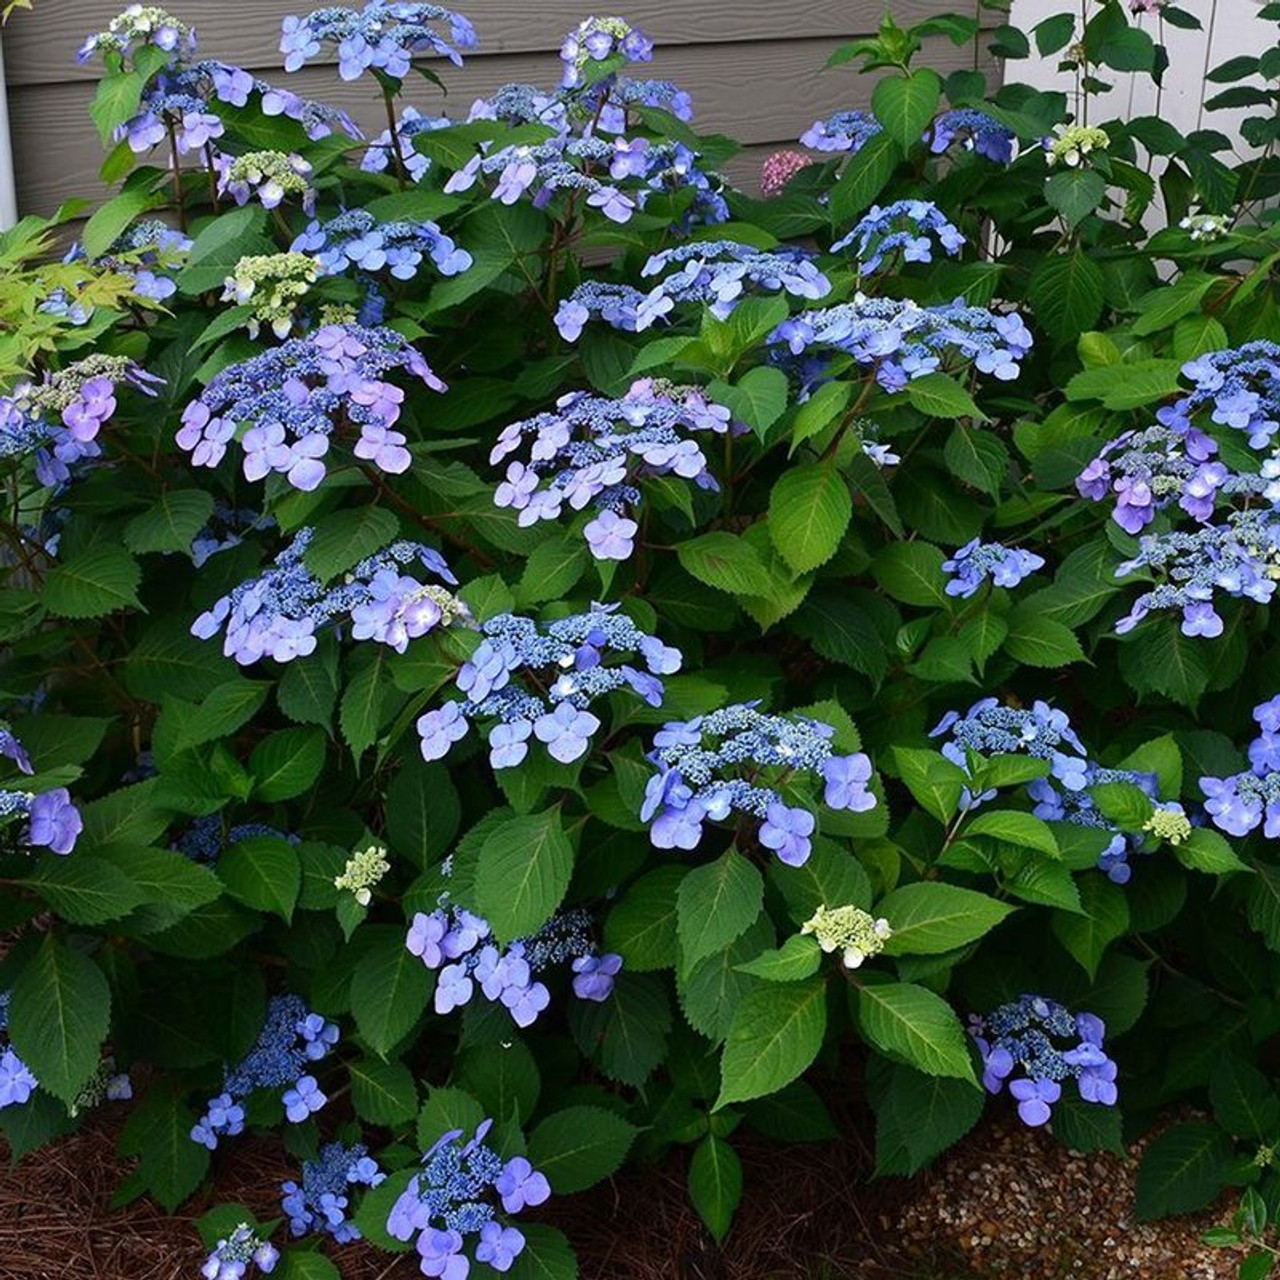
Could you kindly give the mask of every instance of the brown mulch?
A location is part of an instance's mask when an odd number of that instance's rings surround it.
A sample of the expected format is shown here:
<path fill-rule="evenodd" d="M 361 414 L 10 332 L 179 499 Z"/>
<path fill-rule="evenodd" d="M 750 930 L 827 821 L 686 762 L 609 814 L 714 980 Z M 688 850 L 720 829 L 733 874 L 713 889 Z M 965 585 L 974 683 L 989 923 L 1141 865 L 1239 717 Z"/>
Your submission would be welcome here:
<path fill-rule="evenodd" d="M 730 1238 L 718 1251 L 687 1205 L 680 1159 L 658 1169 L 628 1171 L 591 1192 L 567 1198 L 540 1216 L 567 1231 L 580 1257 L 582 1280 L 979 1280 L 1010 1275 L 1035 1280 L 1231 1280 L 1239 1256 L 1200 1245 L 1200 1234 L 1226 1211 L 1151 1225 L 1131 1221 L 1134 1158 L 1071 1155 L 1045 1133 L 1000 1120 L 983 1126 L 931 1170 L 912 1180 L 865 1181 L 870 1155 L 857 1139 L 814 1145 L 779 1146 L 742 1133 L 735 1136 L 746 1169 L 744 1200 Z M 217 1158 L 217 1194 L 201 1193 L 172 1218 L 146 1200 L 115 1211 L 107 1207 L 122 1172 L 114 1147 L 120 1115 L 106 1112 L 84 1130 L 24 1160 L 0 1181 L 0 1280 L 190 1280 L 205 1256 L 193 1222 L 214 1203 L 243 1202 L 263 1219 L 279 1215 L 279 1182 L 297 1172 L 274 1139 L 239 1139 Z M 356 1243 L 332 1254 L 344 1280 L 406 1280 L 419 1275 L 414 1255 L 392 1257 Z"/>

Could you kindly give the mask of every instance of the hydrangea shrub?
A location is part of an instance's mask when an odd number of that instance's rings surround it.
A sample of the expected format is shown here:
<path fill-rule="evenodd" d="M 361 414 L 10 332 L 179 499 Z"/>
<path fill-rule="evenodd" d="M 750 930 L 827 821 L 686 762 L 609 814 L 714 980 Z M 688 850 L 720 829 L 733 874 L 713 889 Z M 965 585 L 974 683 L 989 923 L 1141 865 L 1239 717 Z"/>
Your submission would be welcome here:
<path fill-rule="evenodd" d="M 79 51 L 104 72 L 92 109 L 118 192 L 88 218 L 60 264 L 45 259 L 71 209 L 0 236 L 0 460 L 5 476 L 1 769 L 0 1127 L 17 1155 L 59 1137 L 96 1105 L 127 1104 L 120 1199 L 148 1195 L 172 1210 L 219 1176 L 246 1132 L 276 1131 L 295 1166 L 273 1224 L 231 1204 L 203 1217 L 207 1278 L 330 1273 L 350 1240 L 416 1253 L 427 1277 L 576 1275 L 571 1243 L 538 1212 L 638 1161 L 686 1158 L 689 1195 L 712 1236 L 726 1236 L 742 1192 L 738 1127 L 794 1143 L 832 1136 L 831 1098 L 866 1089 L 880 1174 L 912 1174 L 997 1107 L 1079 1149 L 1113 1149 L 1177 1111 L 1145 1154 L 1136 1211 L 1150 1217 L 1205 1206 L 1228 1184 L 1248 1188 L 1232 1244 L 1275 1212 L 1280 1099 L 1272 1083 L 1280 916 L 1280 663 L 1268 612 L 1280 571 L 1280 296 L 1276 283 L 1276 59 L 1242 58 L 1212 73 L 1262 157 L 1239 160 L 1211 129 L 1185 137 L 1159 116 L 1098 122 L 1112 72 L 1163 73 L 1159 24 L 1197 25 L 1187 10 L 1102 0 L 1023 32 L 951 14 L 853 43 L 833 58 L 851 102 L 765 166 L 762 199 L 723 176 L 737 144 L 699 131 L 696 88 L 661 80 L 661 49 L 622 17 L 588 17 L 567 36 L 542 85 L 510 84 L 449 118 L 425 106 L 441 74 L 465 103 L 467 55 L 484 36 L 463 14 L 414 0 L 375 0 L 287 18 L 274 82 L 217 60 L 182 16 L 134 4 Z M 288 73 L 321 59 L 386 102 L 383 133 L 290 90 Z M 1041 92 L 1017 82 L 1031 44 L 1077 71 L 1076 93 Z M 945 39 L 1002 60 L 1002 77 L 927 66 Z"/>

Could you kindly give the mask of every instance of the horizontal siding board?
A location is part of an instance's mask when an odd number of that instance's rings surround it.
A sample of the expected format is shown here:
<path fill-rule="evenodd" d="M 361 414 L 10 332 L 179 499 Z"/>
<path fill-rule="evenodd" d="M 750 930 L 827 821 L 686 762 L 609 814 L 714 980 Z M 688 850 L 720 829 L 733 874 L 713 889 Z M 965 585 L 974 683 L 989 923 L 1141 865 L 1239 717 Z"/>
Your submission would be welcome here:
<path fill-rule="evenodd" d="M 826 60 L 841 40 L 821 39 L 769 44 L 704 45 L 661 49 L 654 63 L 655 74 L 675 80 L 692 93 L 701 131 L 727 133 L 748 145 L 792 143 L 814 119 L 837 110 L 867 105 L 874 79 L 844 68 L 822 73 Z M 93 92 L 93 83 L 10 87 L 10 113 L 19 201 L 23 212 L 47 213 L 72 196 L 100 198 L 105 194 L 97 177 L 103 150 L 86 114 Z M 488 93 L 507 81 L 545 77 L 545 58 L 504 55 L 474 61 L 454 77 L 447 107 L 462 116 L 474 98 Z M 370 82 L 343 83 L 326 67 L 308 67 L 290 79 L 296 91 L 347 109 L 372 133 L 385 126 L 381 102 L 372 96 Z M 922 61 L 944 73 L 971 64 L 972 51 L 941 39 L 929 41 Z M 421 109 L 439 111 L 443 103 L 437 91 L 415 79 L 406 98 Z"/>
<path fill-rule="evenodd" d="M 664 45 L 850 37 L 876 29 L 882 8 L 871 0 L 803 0 L 784 6 L 770 0 L 633 0 L 623 7 L 629 19 Z M 73 56 L 87 33 L 102 29 L 123 7 L 122 0 L 42 0 L 32 12 L 18 12 L 5 29 L 7 73 L 11 86 L 94 79 L 95 67 L 77 65 Z M 310 5 L 304 0 L 174 0 L 170 7 L 177 17 L 195 19 L 202 52 L 264 73 L 279 72 L 278 40 L 283 16 L 307 11 Z M 564 34 L 590 11 L 584 0 L 458 0 L 457 7 L 473 20 L 482 40 L 476 56 L 555 51 Z M 898 22 L 909 23 L 954 7 L 948 0 L 897 0 L 893 8 Z M 540 81 L 552 74 L 549 64 Z"/>

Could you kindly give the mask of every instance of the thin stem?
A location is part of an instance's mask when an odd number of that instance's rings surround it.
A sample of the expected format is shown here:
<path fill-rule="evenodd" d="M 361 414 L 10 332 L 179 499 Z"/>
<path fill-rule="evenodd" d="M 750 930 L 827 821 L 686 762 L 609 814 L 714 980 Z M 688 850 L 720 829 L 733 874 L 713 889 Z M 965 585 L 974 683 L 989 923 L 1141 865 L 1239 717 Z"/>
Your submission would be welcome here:
<path fill-rule="evenodd" d="M 217 172 L 211 143 L 206 143 L 204 150 L 211 202 L 215 214 L 220 213 L 221 209 L 218 187 Z"/>
<path fill-rule="evenodd" d="M 408 173 L 399 134 L 393 95 L 389 89 L 383 86 L 383 96 L 388 122 L 391 147 L 396 165 L 398 185 L 401 191 L 406 190 Z"/>
<path fill-rule="evenodd" d="M 174 197 L 180 229 L 184 234 L 187 230 L 187 223 L 181 163 L 177 143 L 176 131 L 172 118 L 167 116 L 166 125 L 170 148 L 171 166 L 173 177 Z"/>

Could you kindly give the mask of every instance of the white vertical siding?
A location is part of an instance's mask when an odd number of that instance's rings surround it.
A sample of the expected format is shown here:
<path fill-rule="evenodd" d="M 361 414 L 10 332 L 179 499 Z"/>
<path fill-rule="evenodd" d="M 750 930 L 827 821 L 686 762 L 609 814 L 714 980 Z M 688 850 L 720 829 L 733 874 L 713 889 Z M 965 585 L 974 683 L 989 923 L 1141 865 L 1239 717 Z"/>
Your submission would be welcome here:
<path fill-rule="evenodd" d="M 1258 55 L 1275 42 L 1277 26 L 1257 17 L 1263 0 L 1182 0 L 1181 6 L 1201 20 L 1202 30 L 1192 32 L 1163 23 L 1156 14 L 1145 14 L 1136 19 L 1169 51 L 1170 65 L 1159 90 L 1145 74 L 1103 72 L 1101 77 L 1116 84 L 1101 106 L 1104 117 L 1118 115 L 1124 118 L 1158 115 L 1185 133 L 1202 128 L 1216 130 L 1232 138 L 1242 158 L 1253 152 L 1237 135 L 1238 122 L 1250 113 L 1246 110 L 1205 111 L 1204 101 L 1228 86 L 1206 83 L 1206 72 L 1230 58 L 1245 55 Z M 1075 87 L 1073 75 L 1056 71 L 1058 56 L 1009 64 L 1007 77 L 1069 92 Z M 1014 0 L 1011 22 L 1026 32 L 1041 20 L 1063 11 L 1063 0 Z"/>

